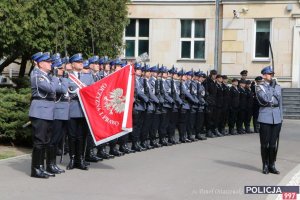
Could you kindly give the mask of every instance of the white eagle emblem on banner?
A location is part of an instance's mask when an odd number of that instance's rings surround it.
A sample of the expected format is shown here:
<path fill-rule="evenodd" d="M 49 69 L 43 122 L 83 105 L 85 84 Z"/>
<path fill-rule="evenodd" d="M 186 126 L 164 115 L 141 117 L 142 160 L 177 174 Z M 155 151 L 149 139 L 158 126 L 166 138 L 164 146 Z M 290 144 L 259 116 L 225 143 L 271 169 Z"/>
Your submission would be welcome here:
<path fill-rule="evenodd" d="M 111 116 L 114 112 L 119 114 L 120 113 L 124 112 L 125 106 L 125 101 L 126 97 L 124 96 L 123 95 L 123 89 L 119 88 L 116 89 L 109 93 L 111 94 L 110 95 L 109 98 L 106 96 L 104 97 L 104 101 L 105 107 L 109 112 L 109 113 Z"/>

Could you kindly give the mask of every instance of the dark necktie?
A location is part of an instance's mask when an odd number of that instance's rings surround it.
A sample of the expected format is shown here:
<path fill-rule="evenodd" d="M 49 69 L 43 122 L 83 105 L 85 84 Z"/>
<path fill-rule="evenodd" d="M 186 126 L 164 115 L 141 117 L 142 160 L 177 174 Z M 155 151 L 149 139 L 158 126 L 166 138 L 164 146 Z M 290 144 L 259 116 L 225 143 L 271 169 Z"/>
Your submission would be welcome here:
<path fill-rule="evenodd" d="M 78 72 L 78 78 L 80 81 L 80 72 Z"/>

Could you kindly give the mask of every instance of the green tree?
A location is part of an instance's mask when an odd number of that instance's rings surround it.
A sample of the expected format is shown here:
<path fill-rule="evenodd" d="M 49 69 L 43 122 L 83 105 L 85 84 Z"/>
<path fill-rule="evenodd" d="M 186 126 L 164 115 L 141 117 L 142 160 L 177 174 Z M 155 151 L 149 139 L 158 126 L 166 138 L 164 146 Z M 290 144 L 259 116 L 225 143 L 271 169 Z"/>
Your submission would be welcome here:
<path fill-rule="evenodd" d="M 50 0 L 46 1 L 42 0 L 5 0 L 0 2 L 0 57 L 4 57 L 8 58 L 0 65 L 0 74 L 6 66 L 7 66 L 18 58 L 22 58 L 21 65 L 20 76 L 24 75 L 26 63 L 30 58 L 30 55 L 38 51 L 62 52 L 66 52 L 70 55 L 77 52 L 83 52 L 87 57 L 94 53 L 100 55 L 107 55 L 112 57 L 118 55 L 123 48 L 122 43 L 123 31 L 127 23 L 127 14 L 128 16 L 127 6 L 128 0 Z"/>

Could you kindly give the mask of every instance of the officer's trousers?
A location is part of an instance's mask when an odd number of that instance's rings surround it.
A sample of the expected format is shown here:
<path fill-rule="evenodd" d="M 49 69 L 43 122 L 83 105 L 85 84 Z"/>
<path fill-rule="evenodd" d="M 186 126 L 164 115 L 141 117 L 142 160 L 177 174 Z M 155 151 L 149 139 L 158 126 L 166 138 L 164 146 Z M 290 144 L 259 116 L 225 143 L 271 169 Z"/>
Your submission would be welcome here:
<path fill-rule="evenodd" d="M 187 116 L 188 110 L 182 109 L 180 109 L 179 113 L 178 128 L 180 140 L 184 140 L 187 136 Z"/>
<path fill-rule="evenodd" d="M 215 106 L 209 105 L 211 106 L 207 106 L 206 111 L 206 118 L 207 122 L 206 120 L 207 124 L 206 125 L 207 131 L 209 130 L 214 131 L 216 124 L 216 111 Z"/>
<path fill-rule="evenodd" d="M 53 121 L 51 120 L 47 120 L 30 117 L 32 128 L 32 133 L 33 147 L 41 148 L 45 148 L 49 145 L 52 133 L 51 128 Z"/>
<path fill-rule="evenodd" d="M 245 120 L 244 124 L 246 129 L 247 128 L 250 128 L 250 125 L 253 112 L 252 107 L 249 107 L 246 112 Z"/>
<path fill-rule="evenodd" d="M 144 142 L 148 140 L 150 135 L 150 133 L 152 130 L 153 119 L 154 115 L 153 112 L 147 111 L 149 112 L 145 112 L 145 116 L 142 128 L 141 141 L 142 142 Z"/>
<path fill-rule="evenodd" d="M 175 133 L 176 127 L 178 123 L 179 119 L 179 116 L 178 109 L 173 109 L 173 110 L 170 115 L 170 122 L 168 128 L 168 136 L 169 140 L 175 137 Z"/>
<path fill-rule="evenodd" d="M 196 135 L 199 134 L 204 134 L 204 130 L 202 129 L 204 129 L 203 125 L 204 127 L 204 120 L 205 116 L 203 111 L 197 111 L 196 116 L 195 127 Z"/>
<path fill-rule="evenodd" d="M 153 121 L 151 129 L 150 138 L 151 140 L 155 140 L 157 136 L 157 135 L 161 122 L 160 117 L 161 119 L 161 114 L 160 112 L 158 113 L 154 113 L 153 116 Z"/>
<path fill-rule="evenodd" d="M 52 146 L 57 147 L 61 142 L 63 139 L 65 133 L 65 129 L 67 128 L 68 121 L 66 120 L 57 120 L 57 119 L 53 121 L 52 136 L 51 135 L 50 146 Z"/>
<path fill-rule="evenodd" d="M 131 134 L 132 134 L 132 142 L 139 142 L 140 140 L 142 128 L 145 116 L 144 113 L 144 111 L 140 111 L 134 110 L 133 113 L 133 130 Z"/>
<path fill-rule="evenodd" d="M 187 133 L 190 138 L 193 135 L 195 135 L 195 127 L 196 115 L 196 111 L 189 110 L 187 117 Z"/>
<path fill-rule="evenodd" d="M 169 125 L 170 121 L 170 119 L 171 109 L 169 108 L 163 108 L 163 112 L 161 114 L 161 121 L 159 129 L 159 136 L 160 140 L 164 139 L 167 135 L 167 129 Z"/>
<path fill-rule="evenodd" d="M 216 107 L 215 113 L 216 123 L 216 127 L 219 131 L 220 132 L 222 131 L 223 121 L 223 108 L 221 107 Z"/>
<path fill-rule="evenodd" d="M 229 118 L 228 125 L 230 130 L 233 130 L 235 125 L 237 126 L 238 109 L 239 108 L 229 108 Z"/>
<path fill-rule="evenodd" d="M 260 135 L 260 142 L 261 146 L 266 147 L 270 147 L 272 148 L 276 147 L 276 143 L 277 139 L 279 136 L 281 129 L 281 123 L 279 124 L 270 124 L 260 123 L 260 131 L 259 129 Z"/>
<path fill-rule="evenodd" d="M 237 120 L 237 127 L 238 131 L 244 130 L 243 129 L 243 124 L 245 121 L 247 112 L 246 109 L 240 109 L 238 113 Z"/>

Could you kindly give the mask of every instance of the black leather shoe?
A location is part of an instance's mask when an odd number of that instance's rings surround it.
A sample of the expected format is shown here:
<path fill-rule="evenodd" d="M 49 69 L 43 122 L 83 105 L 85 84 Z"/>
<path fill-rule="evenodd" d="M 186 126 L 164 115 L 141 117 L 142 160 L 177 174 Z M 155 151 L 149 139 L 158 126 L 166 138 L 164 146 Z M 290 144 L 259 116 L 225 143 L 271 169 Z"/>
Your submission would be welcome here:
<path fill-rule="evenodd" d="M 222 137 L 223 135 L 216 129 L 215 128 L 214 135 L 217 137 Z"/>
<path fill-rule="evenodd" d="M 70 170 L 74 169 L 75 161 L 74 157 L 75 159 L 75 155 L 71 155 L 73 156 L 70 156 L 70 159 L 69 164 L 68 164 L 66 169 L 69 170 Z"/>
<path fill-rule="evenodd" d="M 206 132 L 206 137 L 210 138 L 214 138 L 215 137 L 212 132 L 211 130 L 208 130 L 207 134 Z"/>
<path fill-rule="evenodd" d="M 61 169 L 55 164 L 54 166 L 58 172 L 59 171 L 61 173 L 65 173 L 65 170 Z"/>
<path fill-rule="evenodd" d="M 45 179 L 49 178 L 49 176 L 43 172 L 42 168 L 44 167 L 41 165 L 39 166 L 32 167 L 31 172 L 31 177 L 40 178 L 45 178 Z"/>
<path fill-rule="evenodd" d="M 96 153 L 97 157 L 104 159 L 109 159 L 114 158 L 114 156 L 109 154 L 109 153 L 106 152 L 105 147 L 99 147 L 98 150 L 97 155 Z"/>
<path fill-rule="evenodd" d="M 158 148 L 162 146 L 157 142 L 158 141 L 152 140 L 150 141 L 150 145 L 154 147 L 154 148 Z"/>
<path fill-rule="evenodd" d="M 100 157 L 99 157 L 94 154 L 93 149 L 90 149 L 87 153 L 87 155 L 85 157 L 85 161 L 90 162 L 96 162 L 101 161 L 104 159 Z"/>
<path fill-rule="evenodd" d="M 265 174 L 269 174 L 269 171 L 268 166 L 265 162 L 263 165 L 262 173 Z"/>
<path fill-rule="evenodd" d="M 206 137 L 201 135 L 202 134 L 197 134 L 196 137 L 198 140 L 207 140 L 207 138 Z"/>
<path fill-rule="evenodd" d="M 140 152 L 145 150 L 145 149 L 141 147 L 138 143 L 139 142 L 134 142 L 132 145 L 132 150 L 137 151 L 135 152 Z"/>
<path fill-rule="evenodd" d="M 43 168 L 39 168 L 43 171 L 43 173 L 49 176 L 50 177 L 55 177 L 55 174 L 53 173 L 51 173 L 45 170 L 43 166 L 41 167 Z"/>
<path fill-rule="evenodd" d="M 57 169 L 54 164 L 48 164 L 46 168 L 46 171 L 53 174 L 59 174 L 62 173 L 58 170 Z"/>
<path fill-rule="evenodd" d="M 114 148 L 110 150 L 109 154 L 119 157 L 124 155 L 125 154 L 121 152 L 116 148 Z"/>
<path fill-rule="evenodd" d="M 131 149 L 125 144 L 124 144 L 120 146 L 119 151 L 125 154 L 135 153 L 135 151 Z"/>
<path fill-rule="evenodd" d="M 280 172 L 275 168 L 275 164 L 271 164 L 273 165 L 270 165 L 268 169 L 270 173 L 275 174 L 280 174 Z"/>
<path fill-rule="evenodd" d="M 74 167 L 78 169 L 84 170 L 88 170 L 88 168 L 84 163 L 83 157 L 81 156 L 75 163 Z"/>

